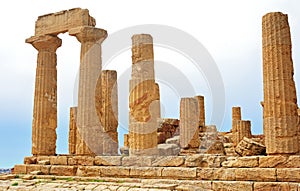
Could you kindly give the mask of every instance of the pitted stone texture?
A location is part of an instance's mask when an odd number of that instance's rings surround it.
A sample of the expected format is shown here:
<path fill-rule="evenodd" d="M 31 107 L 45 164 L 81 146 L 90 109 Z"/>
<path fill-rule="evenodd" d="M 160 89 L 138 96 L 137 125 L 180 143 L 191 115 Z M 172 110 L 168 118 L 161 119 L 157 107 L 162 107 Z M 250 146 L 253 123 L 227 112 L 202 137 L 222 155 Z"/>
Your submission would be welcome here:
<path fill-rule="evenodd" d="M 224 156 L 215 155 L 205 154 L 194 154 L 196 155 L 187 156 L 185 160 L 185 166 L 190 167 L 205 167 L 212 168 L 221 167 L 221 163 L 226 160 L 226 157 Z"/>
<path fill-rule="evenodd" d="M 55 36 L 44 35 L 42 36 L 35 36 L 25 40 L 26 42 L 32 44 L 34 48 L 38 50 L 38 55 L 36 73 L 35 89 L 34 100 L 34 106 L 32 128 L 32 155 L 55 155 L 56 151 L 56 144 L 57 112 L 57 69 L 56 71 L 57 61 L 56 51 L 61 45 L 61 39 Z"/>
<path fill-rule="evenodd" d="M 184 149 L 194 148 L 198 148 L 200 144 L 199 135 L 199 126 L 198 122 L 199 116 L 198 103 L 197 99 L 193 98 L 181 98 L 180 105 L 180 147 Z"/>
<path fill-rule="evenodd" d="M 202 96 L 198 95 L 200 96 L 195 96 L 195 98 L 196 98 L 198 102 L 199 117 L 198 121 L 199 119 L 199 127 L 205 127 L 205 109 L 204 96 Z"/>
<path fill-rule="evenodd" d="M 185 158 L 181 156 L 158 156 L 160 157 L 156 157 L 152 162 L 152 166 L 169 167 L 175 167 L 182 166 L 184 164 Z"/>
<path fill-rule="evenodd" d="M 249 157 L 231 157 L 226 160 L 227 161 L 222 162 L 222 167 L 226 167 L 243 168 L 251 168 L 258 167 L 259 165 L 259 157 L 257 156 L 251 156 Z"/>
<path fill-rule="evenodd" d="M 178 144 L 158 144 L 157 148 L 158 150 L 158 155 L 161 156 L 177 156 L 180 152 L 180 148 Z"/>
<path fill-rule="evenodd" d="M 87 26 L 83 27 L 80 27 L 69 29 L 69 34 L 76 37 L 81 44 L 80 67 L 79 82 L 78 97 L 77 118 L 76 125 L 81 138 L 77 141 L 76 148 L 76 154 L 81 155 L 102 155 L 103 153 L 104 141 L 101 142 L 101 140 L 105 140 L 99 119 L 96 109 L 95 98 L 97 80 L 101 73 L 102 62 L 101 59 L 101 44 L 103 40 L 107 37 L 107 33 L 105 30 Z"/>
<path fill-rule="evenodd" d="M 177 119 L 173 119 L 167 118 L 165 119 L 159 119 L 158 133 L 158 144 L 160 144 L 165 143 L 167 139 L 171 138 L 176 135 L 179 135 L 179 120 Z"/>
<path fill-rule="evenodd" d="M 240 156 L 248 156 L 261 155 L 265 155 L 266 149 L 267 148 L 263 145 L 245 137 L 244 137 L 242 141 L 238 144 L 235 150 Z"/>
<path fill-rule="evenodd" d="M 38 18 L 35 25 L 35 35 L 53 34 L 56 35 L 60 33 L 64 33 L 68 31 L 71 28 L 73 28 L 81 26 L 95 26 L 96 22 L 94 18 L 89 15 L 89 11 L 86 9 L 75 8 L 75 9 L 66 10 L 54 13 L 43 15 L 38 17 Z"/>
<path fill-rule="evenodd" d="M 76 140 L 77 134 L 78 134 L 76 125 L 77 111 L 77 107 L 71 107 L 70 110 L 69 128 L 69 132 L 68 143 L 69 154 L 75 154 L 76 152 Z"/>
<path fill-rule="evenodd" d="M 96 156 L 95 159 L 95 165 L 104 166 L 121 166 L 121 161 L 122 157 L 120 156 Z"/>
<path fill-rule="evenodd" d="M 217 182 L 213 182 L 212 185 L 213 190 L 228 191 L 242 191 L 240 190 L 247 191 L 253 191 L 253 182 L 238 182 L 238 184 L 234 181 L 215 181 Z"/>
<path fill-rule="evenodd" d="M 267 14 L 262 18 L 263 56 L 263 71 L 264 93 L 263 109 L 265 142 L 267 150 L 267 154 L 273 155 L 276 154 L 294 154 L 299 152 L 299 143 L 298 138 L 299 130 L 298 126 L 297 101 L 295 85 L 293 77 L 294 72 L 293 65 L 291 47 L 292 47 L 288 19 L 287 15 L 277 12 Z"/>
<path fill-rule="evenodd" d="M 251 130 L 251 121 L 241 120 L 235 120 L 234 125 L 236 126 L 233 128 L 232 135 L 234 146 L 236 146 L 243 138 L 244 137 L 250 138 L 252 137 Z"/>

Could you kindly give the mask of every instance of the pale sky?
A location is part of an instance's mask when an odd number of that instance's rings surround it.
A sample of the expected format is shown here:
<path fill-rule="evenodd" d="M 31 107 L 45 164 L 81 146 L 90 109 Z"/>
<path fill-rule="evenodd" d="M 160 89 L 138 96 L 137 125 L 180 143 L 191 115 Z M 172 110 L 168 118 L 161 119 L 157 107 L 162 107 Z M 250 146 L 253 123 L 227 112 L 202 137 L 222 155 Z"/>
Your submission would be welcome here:
<path fill-rule="evenodd" d="M 76 0 L 63 3 L 59 0 L 37 1 L 32 0 L 24 1 L 11 0 L 3 3 L 0 15 L 2 28 L 1 32 L 0 59 L 0 87 L 2 91 L 0 95 L 0 136 L 0 167 L 11 167 L 15 164 L 23 162 L 23 157 L 31 155 L 31 128 L 35 74 L 37 52 L 30 44 L 26 44 L 24 40 L 34 34 L 34 27 L 36 19 L 40 15 L 77 7 L 89 9 L 90 13 L 96 20 L 96 27 L 106 29 L 109 35 L 114 34 L 123 29 L 137 25 L 152 24 L 166 25 L 183 31 L 193 37 L 204 46 L 214 60 L 220 72 L 225 88 L 225 109 L 224 123 L 219 129 L 229 131 L 231 124 L 231 106 L 241 106 L 243 119 L 249 119 L 252 123 L 252 133 L 257 134 L 262 133 L 262 109 L 259 102 L 263 100 L 262 87 L 261 28 L 261 19 L 263 15 L 269 12 L 279 11 L 289 15 L 293 48 L 293 57 L 295 73 L 296 89 L 300 90 L 300 14 L 299 10 L 300 4 L 298 0 L 279 0 L 275 1 L 263 0 L 218 0 L 203 1 L 199 0 L 183 1 L 166 0 L 162 1 L 154 0 L 147 3 L 140 1 L 92 1 L 86 0 L 82 1 Z M 74 106 L 74 87 L 79 66 L 80 44 L 77 40 L 66 33 L 58 36 L 63 40 L 62 46 L 57 50 L 58 58 L 58 130 L 57 153 L 67 153 L 67 139 L 69 115 L 69 107 Z M 155 45 L 155 57 L 156 63 L 166 63 L 175 65 L 179 63 L 189 63 L 188 59 L 178 53 Z M 162 105 L 167 106 L 164 113 L 165 117 L 178 117 L 179 111 L 178 105 L 180 100 L 175 96 L 167 97 L 168 91 L 172 92 L 167 85 L 161 84 Z M 125 69 L 130 66 L 131 54 L 128 50 L 120 54 L 112 60 L 109 69 L 114 69 L 118 71 L 118 77 L 125 73 Z M 209 96 L 209 90 L 203 77 L 199 76 L 199 83 L 194 83 L 197 93 L 203 93 L 206 97 L 207 110 L 211 111 L 211 105 L 213 101 Z M 126 119 L 124 112 L 118 117 Z M 208 121 L 211 113 L 207 112 Z M 300 95 L 299 90 L 297 94 L 299 100 Z M 189 79 L 194 79 L 192 74 Z"/>

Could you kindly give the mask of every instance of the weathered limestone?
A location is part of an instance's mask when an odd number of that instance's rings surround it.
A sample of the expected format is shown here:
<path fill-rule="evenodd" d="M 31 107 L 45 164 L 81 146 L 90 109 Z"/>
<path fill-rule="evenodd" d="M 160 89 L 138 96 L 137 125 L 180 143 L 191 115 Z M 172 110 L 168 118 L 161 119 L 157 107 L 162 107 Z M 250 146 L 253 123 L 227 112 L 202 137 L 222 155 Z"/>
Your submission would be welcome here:
<path fill-rule="evenodd" d="M 80 68 L 79 83 L 78 97 L 77 120 L 77 128 L 81 138 L 77 143 L 76 148 L 76 154 L 81 155 L 103 155 L 103 142 L 101 142 L 103 136 L 103 132 L 97 113 L 95 103 L 95 98 L 96 86 L 97 80 L 101 73 L 101 44 L 103 40 L 107 37 L 107 33 L 105 30 L 87 26 L 83 27 L 80 27 L 69 30 L 69 34 L 76 37 L 79 42 L 81 42 Z"/>
<path fill-rule="evenodd" d="M 34 101 L 33 121 L 32 126 L 32 155 L 54 155 L 56 152 L 56 139 L 57 117 L 57 69 L 56 71 L 57 61 L 56 51 L 61 45 L 61 39 L 55 36 L 44 35 L 42 36 L 34 36 L 26 40 L 26 42 L 32 44 L 38 51 L 35 88 Z"/>
<path fill-rule="evenodd" d="M 291 51 L 291 46 L 292 48 L 290 33 L 287 15 L 277 12 L 273 13 L 269 13 L 263 16 L 262 23 L 263 31 L 262 29 L 263 59 L 263 71 L 264 93 L 263 109 L 265 142 L 267 150 L 267 154 L 271 155 L 278 154 L 294 154 L 299 152 L 299 146 L 298 137 L 299 129 L 297 109 L 297 101 L 295 85 L 293 78 L 294 71 L 293 70 L 293 65 Z"/>
<path fill-rule="evenodd" d="M 77 111 L 77 107 L 71 107 L 70 110 L 70 116 L 69 127 L 69 131 L 68 144 L 69 154 L 75 154 L 76 152 L 76 138 L 78 133 L 77 130 L 76 123 Z"/>
<path fill-rule="evenodd" d="M 118 134 L 117 130 L 118 124 L 118 103 L 117 80 L 117 72 L 112 70 L 105 70 L 101 72 L 101 76 L 100 83 L 98 79 L 97 89 L 96 92 L 101 89 L 101 92 L 96 94 L 96 107 L 101 125 L 105 134 L 103 136 L 103 154 L 108 155 L 118 155 Z M 101 94 L 101 99 L 97 98 Z"/>
<path fill-rule="evenodd" d="M 165 118 L 167 119 L 159 119 L 158 122 L 159 120 L 158 132 L 157 137 L 158 135 L 158 144 L 160 144 L 165 143 L 167 139 L 171 138 L 177 135 L 179 135 L 179 120 L 177 119 Z"/>
<path fill-rule="evenodd" d="M 266 151 L 266 147 L 265 146 L 250 139 L 246 137 L 244 137 L 239 143 L 236 147 L 235 151 L 241 156 L 250 156 L 261 155 L 265 155 Z"/>
<path fill-rule="evenodd" d="M 241 107 L 232 107 L 232 127 L 231 131 L 234 132 L 236 132 L 236 121 L 241 120 Z"/>
<path fill-rule="evenodd" d="M 89 15 L 89 11 L 86 9 L 76 8 L 74 9 L 66 10 L 54 13 L 52 13 L 40 16 L 38 18 L 35 25 L 35 35 L 38 36 L 38 35 L 51 34 L 57 35 L 57 34 L 66 32 L 71 28 L 75 28 L 81 26 L 95 26 L 96 22 L 94 18 Z"/>
<path fill-rule="evenodd" d="M 198 121 L 199 117 L 198 102 L 196 98 L 181 98 L 180 105 L 180 147 L 184 149 L 199 148 L 200 144 L 199 135 L 199 125 Z"/>
<path fill-rule="evenodd" d="M 205 127 L 205 107 L 204 100 L 204 96 L 195 96 L 195 98 L 196 98 L 198 102 L 199 118 L 199 127 Z"/>
<path fill-rule="evenodd" d="M 233 139 L 234 146 L 236 146 L 243 138 L 244 137 L 250 138 L 252 137 L 251 130 L 251 121 L 245 120 L 239 120 L 235 121 L 235 126 L 232 137 Z"/>
<path fill-rule="evenodd" d="M 130 83 L 130 87 L 129 106 L 130 110 L 129 121 L 129 147 L 130 155 L 153 155 L 157 154 L 157 131 L 158 123 L 157 119 L 160 118 L 159 90 L 159 86 L 155 83 L 154 70 L 153 45 L 153 41 L 151 36 L 147 34 L 139 34 L 132 37 L 132 73 Z"/>

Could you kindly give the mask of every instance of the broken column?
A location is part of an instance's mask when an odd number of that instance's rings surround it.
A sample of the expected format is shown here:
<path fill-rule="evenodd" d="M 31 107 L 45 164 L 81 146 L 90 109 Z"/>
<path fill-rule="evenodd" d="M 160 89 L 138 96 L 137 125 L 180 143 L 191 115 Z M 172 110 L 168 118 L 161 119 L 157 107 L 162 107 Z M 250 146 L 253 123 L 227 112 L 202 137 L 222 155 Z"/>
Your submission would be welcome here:
<path fill-rule="evenodd" d="M 198 149 L 200 145 L 199 134 L 199 125 L 198 121 L 199 117 L 198 102 L 196 98 L 181 98 L 180 105 L 180 125 L 179 123 L 180 130 L 180 147 L 183 149 Z"/>
<path fill-rule="evenodd" d="M 195 96 L 195 98 L 196 98 L 198 102 L 199 117 L 198 121 L 199 119 L 199 126 L 200 128 L 204 128 L 205 126 L 205 109 L 204 100 L 204 96 Z"/>
<path fill-rule="evenodd" d="M 299 152 L 299 144 L 297 135 L 299 128 L 297 110 L 297 101 L 295 85 L 293 77 L 294 72 L 293 67 L 291 48 L 292 47 L 289 27 L 288 16 L 279 12 L 265 14 L 262 19 L 262 33 L 263 55 L 263 74 L 264 90 L 263 113 L 264 132 L 265 136 L 266 151 L 268 155 L 283 154 L 294 154 Z"/>
<path fill-rule="evenodd" d="M 97 85 L 97 89 L 100 88 L 101 92 L 97 95 L 101 95 L 101 99 L 96 99 L 96 107 L 98 112 L 99 119 L 104 133 L 103 138 L 103 155 L 118 155 L 118 134 L 117 130 L 118 124 L 118 103 L 117 80 L 117 72 L 113 70 L 103 70 L 101 73 L 101 78 Z"/>
<path fill-rule="evenodd" d="M 33 122 L 32 125 L 32 155 L 55 155 L 56 151 L 56 144 L 57 112 L 57 72 L 56 68 L 57 64 L 57 58 L 56 51 L 61 45 L 61 39 L 55 36 L 47 35 L 40 36 L 34 36 L 26 40 L 26 42 L 32 44 L 35 49 L 38 50 L 35 87 L 34 100 Z"/>
<path fill-rule="evenodd" d="M 236 131 L 235 126 L 236 128 L 236 121 L 241 120 L 241 108 L 239 107 L 232 107 L 232 127 L 231 131 L 234 132 Z"/>
<path fill-rule="evenodd" d="M 130 155 L 157 155 L 157 138 L 158 118 L 160 118 L 160 106 L 159 102 L 160 98 L 159 91 L 159 86 L 155 83 L 154 68 L 153 45 L 153 40 L 150 34 L 140 34 L 132 36 L 132 73 L 130 83 L 130 87 L 129 106 L 130 110 L 129 119 L 129 149 Z"/>
<path fill-rule="evenodd" d="M 98 79 L 101 73 L 101 44 L 107 36 L 107 32 L 105 30 L 87 26 L 74 28 L 69 30 L 69 34 L 76 37 L 81 44 L 80 67 L 79 82 L 78 97 L 77 120 L 77 128 L 81 138 L 80 140 L 77 140 L 76 149 L 76 155 L 103 155 L 102 145 L 103 143 L 101 142 L 103 133 L 99 119 L 97 113 L 95 105 L 95 95 L 97 79 Z"/>
<path fill-rule="evenodd" d="M 251 121 L 245 120 L 237 120 L 235 123 L 235 130 L 232 137 L 233 138 L 233 142 L 234 146 L 237 146 L 239 142 L 243 139 L 243 137 L 251 138 L 252 137 L 251 130 Z"/>

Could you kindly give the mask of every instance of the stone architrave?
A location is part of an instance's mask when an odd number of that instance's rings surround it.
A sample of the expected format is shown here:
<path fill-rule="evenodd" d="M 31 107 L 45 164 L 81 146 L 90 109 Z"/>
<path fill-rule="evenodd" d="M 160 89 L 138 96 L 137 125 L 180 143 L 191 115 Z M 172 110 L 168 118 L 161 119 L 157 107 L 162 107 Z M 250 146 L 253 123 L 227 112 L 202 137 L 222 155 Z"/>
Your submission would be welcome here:
<path fill-rule="evenodd" d="M 32 125 L 32 155 L 55 155 L 56 151 L 56 144 L 57 112 L 57 68 L 56 70 L 57 62 L 57 58 L 56 51 L 61 45 L 61 40 L 57 36 L 45 35 L 40 36 L 34 36 L 26 40 L 26 42 L 32 44 L 35 49 L 38 50 L 35 87 L 34 100 L 33 122 Z"/>
<path fill-rule="evenodd" d="M 231 131 L 234 132 L 236 132 L 236 128 L 235 130 L 236 125 L 236 121 L 241 120 L 241 107 L 232 107 L 232 127 Z"/>
<path fill-rule="evenodd" d="M 96 106 L 100 122 L 104 133 L 103 136 L 103 155 L 118 155 L 118 134 L 117 130 L 118 124 L 118 102 L 117 79 L 117 72 L 113 70 L 103 70 L 101 73 L 101 78 L 99 78 L 97 83 L 96 98 Z M 101 96 L 99 100 L 99 95 Z"/>
<path fill-rule="evenodd" d="M 101 73 L 101 69 L 102 65 L 101 60 L 101 44 L 107 36 L 107 32 L 105 30 L 87 26 L 74 28 L 69 30 L 69 35 L 76 36 L 77 40 L 81 43 L 80 68 L 79 81 L 78 97 L 77 120 L 76 125 L 81 138 L 79 141 L 77 138 L 76 149 L 76 155 L 103 155 L 103 142 L 100 141 L 103 139 L 103 132 L 96 109 L 95 98 L 97 80 Z"/>
<path fill-rule="evenodd" d="M 204 128 L 205 126 L 205 107 L 204 100 L 204 96 L 195 96 L 195 97 L 198 101 L 199 118 L 199 127 L 200 127 Z"/>
<path fill-rule="evenodd" d="M 129 155 L 155 155 L 158 153 L 157 148 L 157 136 L 158 120 L 160 117 L 160 106 L 159 102 L 160 98 L 159 91 L 159 86 L 155 83 L 154 70 L 153 43 L 152 37 L 148 34 L 140 34 L 132 36 L 132 71 L 130 83 L 130 87 L 129 106 L 130 110 L 129 119 Z"/>
<path fill-rule="evenodd" d="M 263 16 L 262 21 L 263 70 L 264 98 L 263 105 L 263 121 L 266 149 L 267 155 L 286 154 L 295 154 L 299 152 L 299 144 L 298 139 L 299 129 L 297 109 L 297 101 L 295 83 L 293 77 L 294 72 L 293 65 L 291 48 L 292 48 L 289 24 L 288 21 L 288 16 L 279 12 L 272 12 L 274 13 L 269 13 Z"/>
<path fill-rule="evenodd" d="M 180 130 L 180 147 L 183 149 L 199 148 L 200 144 L 199 133 L 199 125 L 198 121 L 199 117 L 198 102 L 196 98 L 181 98 L 180 105 L 180 126 L 179 124 Z"/>
<path fill-rule="evenodd" d="M 233 132 L 233 142 L 234 146 L 237 146 L 239 142 L 243 139 L 243 137 L 251 138 L 252 137 L 251 130 L 251 121 L 245 120 L 237 120 L 235 123 L 235 132 Z"/>

